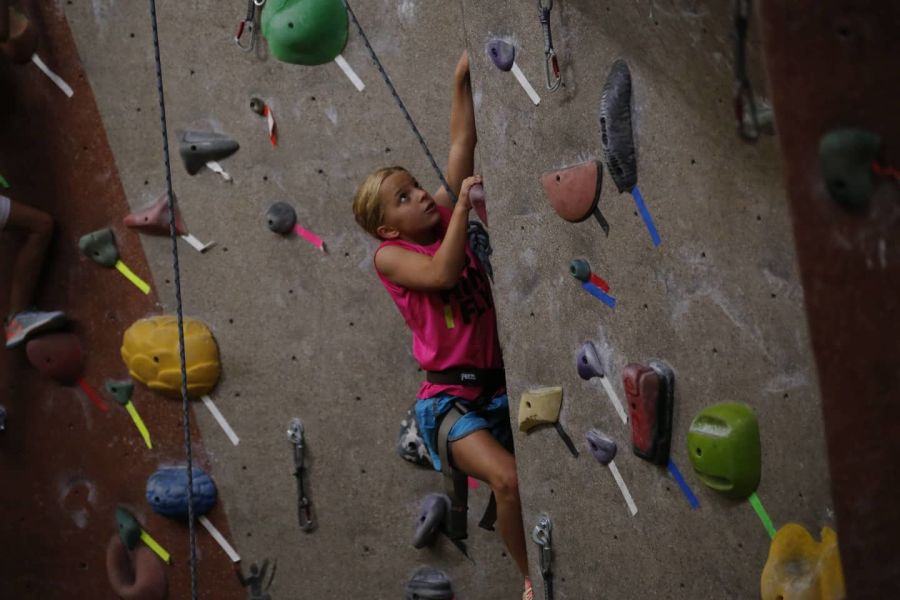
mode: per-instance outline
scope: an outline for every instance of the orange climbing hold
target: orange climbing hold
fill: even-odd
[[[846,598],[846,594],[837,541],[837,534],[829,527],[823,527],[821,532],[822,542],[817,542],[803,526],[795,523],[788,523],[777,532],[770,546],[769,556],[761,576],[761,600],[841,600]]]
[[[132,378],[165,395],[176,398],[181,398],[181,377],[177,323],[176,316],[165,315],[135,321],[124,333],[121,354]],[[184,331],[188,396],[197,397],[210,393],[217,383],[220,373],[220,364],[217,344],[209,328],[201,321],[189,318],[184,318]]]

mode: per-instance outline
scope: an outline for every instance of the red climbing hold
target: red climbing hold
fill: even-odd
[[[81,377],[84,363],[82,345],[77,336],[71,333],[55,333],[42,336],[31,340],[27,343],[26,352],[29,362],[44,375],[65,385],[75,385]]]
[[[123,221],[126,226],[137,229],[141,232],[153,235],[163,235],[168,236],[170,232],[170,216],[168,204],[168,193],[163,193],[154,204],[126,216]],[[188,231],[182,220],[176,204],[175,209],[175,227],[178,235],[186,235]]]
[[[117,533],[109,541],[106,554],[106,565],[109,582],[116,596],[125,600],[164,600],[167,596],[167,578],[164,565],[150,549],[142,545],[137,545],[133,551],[128,551]]]
[[[541,182],[551,205],[560,217],[567,221],[575,223],[581,222],[593,215],[608,236],[609,226],[598,207],[602,185],[602,164],[597,161],[589,161],[562,170],[548,172],[542,175]]]

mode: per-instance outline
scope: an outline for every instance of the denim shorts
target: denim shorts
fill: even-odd
[[[483,409],[466,413],[454,424],[449,433],[448,440],[452,442],[460,439],[480,429],[488,429],[494,438],[506,448],[511,450],[512,444],[508,398],[505,393],[493,398]],[[441,470],[441,463],[437,447],[438,419],[453,408],[454,400],[460,400],[464,406],[466,401],[451,395],[442,394],[426,399],[419,399],[415,406],[416,418],[435,470]]]

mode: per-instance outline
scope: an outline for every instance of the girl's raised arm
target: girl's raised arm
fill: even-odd
[[[447,180],[455,196],[459,195],[463,180],[474,174],[474,151],[477,141],[468,56],[464,50],[457,64],[454,76],[454,87],[450,123],[450,147],[447,171]],[[434,195],[435,202],[442,206],[452,208],[451,197],[442,186]]]

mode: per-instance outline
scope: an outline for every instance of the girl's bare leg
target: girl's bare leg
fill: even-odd
[[[497,523],[500,534],[523,576],[528,577],[528,565],[515,459],[487,430],[478,430],[450,444],[453,462],[457,469],[488,484],[494,493],[497,503]]]

